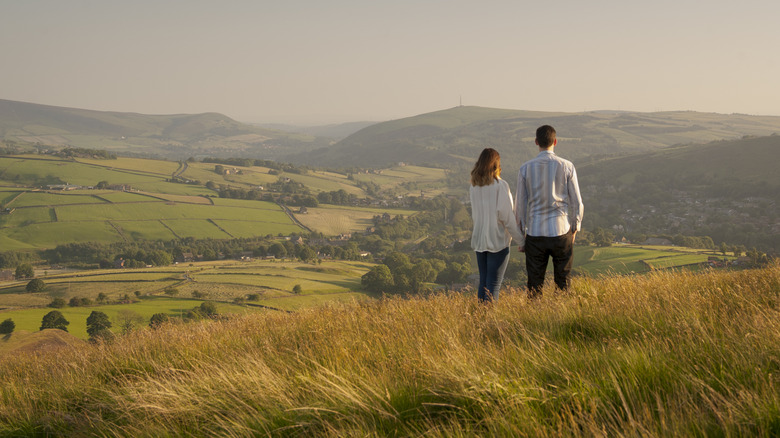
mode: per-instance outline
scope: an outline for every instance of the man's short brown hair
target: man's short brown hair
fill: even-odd
[[[556,139],[556,131],[552,126],[548,125],[544,125],[539,127],[536,131],[536,141],[539,146],[543,148],[547,148],[554,144]]]

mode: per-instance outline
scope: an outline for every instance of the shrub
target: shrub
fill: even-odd
[[[43,291],[46,287],[45,283],[40,279],[31,279],[26,286],[26,291],[29,292],[38,292]]]
[[[158,328],[163,324],[169,321],[169,317],[167,314],[163,313],[156,313],[151,316],[149,326],[154,329]]]
[[[56,298],[51,301],[51,302],[48,306],[48,307],[55,308],[61,308],[65,307],[67,303],[66,302],[63,298]]]

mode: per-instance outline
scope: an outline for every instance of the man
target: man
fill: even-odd
[[[552,257],[555,283],[559,289],[566,290],[569,285],[569,275],[572,267],[574,238],[581,225],[584,208],[579,190],[576,172],[572,163],[555,155],[554,149],[557,144],[556,131],[552,126],[546,125],[537,128],[535,141],[539,148],[538,156],[522,165],[519,171],[515,212],[519,228],[526,235],[525,246],[520,248],[526,255],[526,267],[528,279],[529,298],[540,296],[549,258]]]

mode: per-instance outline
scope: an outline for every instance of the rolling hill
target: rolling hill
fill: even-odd
[[[109,112],[67,108],[4,100],[0,100],[0,139],[16,143],[49,146],[69,146],[100,149],[127,155],[152,156],[177,160],[195,156],[244,157],[275,159],[284,154],[303,151],[329,144],[331,140],[306,134],[296,134],[244,124],[218,113],[166,115],[148,115],[133,113]]]
[[[655,150],[673,145],[708,142],[716,140],[740,138],[746,135],[769,135],[780,132],[780,117],[686,112],[635,113],[606,111],[577,113],[538,112],[474,107],[456,107],[450,109],[371,125],[329,147],[298,155],[287,157],[289,161],[332,166],[358,166],[381,167],[400,162],[450,167],[457,166],[462,163],[471,164],[482,148],[491,147],[498,149],[507,167],[514,167],[536,154],[533,140],[536,128],[542,124],[552,124],[558,132],[560,154],[573,160],[581,160],[587,157],[619,155]]]
[[[578,164],[578,175],[586,206],[585,227],[616,228],[619,232],[661,234],[707,235],[718,241],[739,242],[747,246],[776,252],[780,250],[780,177],[776,168],[780,155],[780,134],[771,136],[670,147],[650,152],[623,157],[609,158]]]

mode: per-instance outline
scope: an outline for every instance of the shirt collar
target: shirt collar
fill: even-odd
[[[554,151],[550,150],[542,150],[544,151],[540,151],[540,153],[536,156],[539,157],[546,155],[550,155],[553,156],[555,155]]]

